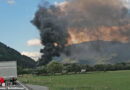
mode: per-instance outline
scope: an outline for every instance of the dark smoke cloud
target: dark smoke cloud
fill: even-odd
[[[65,45],[67,40],[66,40],[68,36],[66,29],[66,25],[65,21],[64,21],[57,16],[60,15],[60,11],[58,7],[52,6],[39,6],[39,10],[36,12],[35,17],[32,21],[33,24],[39,29],[42,42],[42,44],[46,47],[40,51],[42,52],[40,53],[45,53],[42,56],[40,64],[46,64],[53,59],[52,58],[52,57],[61,55],[59,54],[62,50],[64,48],[64,44]]]
[[[69,22],[70,27],[77,27],[81,28],[82,27],[86,28],[91,27],[93,28],[101,26],[107,26],[120,25],[128,23],[128,19],[127,21],[126,16],[128,12],[128,10],[124,5],[122,1],[123,0],[68,0],[69,2],[69,4],[68,4],[66,9],[67,17],[69,21],[68,24]]]
[[[39,8],[35,15],[34,19],[32,21],[33,24],[39,29],[42,42],[42,44],[46,47],[40,51],[42,52],[40,53],[44,53],[40,60],[40,64],[46,64],[50,61],[51,61],[53,57],[58,56],[60,56],[60,53],[64,51],[63,50],[65,46],[67,43],[67,39],[69,36],[67,30],[73,28],[80,28],[75,30],[82,30],[82,28],[88,28],[90,31],[91,33],[91,30],[97,30],[91,28],[97,28],[101,26],[116,26],[120,25],[129,24],[128,18],[127,17],[128,13],[128,9],[126,8],[121,0],[67,0],[66,3],[63,8],[61,5],[56,6],[54,5],[50,5],[40,4]],[[129,33],[126,34],[130,35]]]

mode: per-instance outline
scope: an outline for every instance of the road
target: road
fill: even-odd
[[[37,85],[31,85],[27,84],[26,86],[30,89],[28,90],[50,90],[46,87]]]

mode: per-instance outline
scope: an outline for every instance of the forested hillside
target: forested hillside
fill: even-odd
[[[0,42],[0,61],[17,61],[17,65],[23,68],[34,68],[36,64],[36,62],[32,59],[26,56],[22,55],[17,51],[7,46]]]

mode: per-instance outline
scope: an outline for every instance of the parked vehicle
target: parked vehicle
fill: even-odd
[[[29,90],[27,87],[18,81],[17,80],[17,65],[16,61],[5,61],[3,62],[4,61],[0,62],[0,90]]]

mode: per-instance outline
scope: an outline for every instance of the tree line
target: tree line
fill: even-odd
[[[130,63],[124,63],[108,64],[99,64],[92,66],[85,64],[79,64],[75,63],[63,64],[59,62],[55,61],[51,61],[50,63],[44,66],[38,67],[34,69],[23,69],[20,67],[18,67],[18,74],[30,74],[45,75],[53,75],[57,73],[63,74],[76,73],[81,73],[85,72],[83,73],[94,71],[105,71],[103,72],[109,71],[124,70],[130,70]]]

